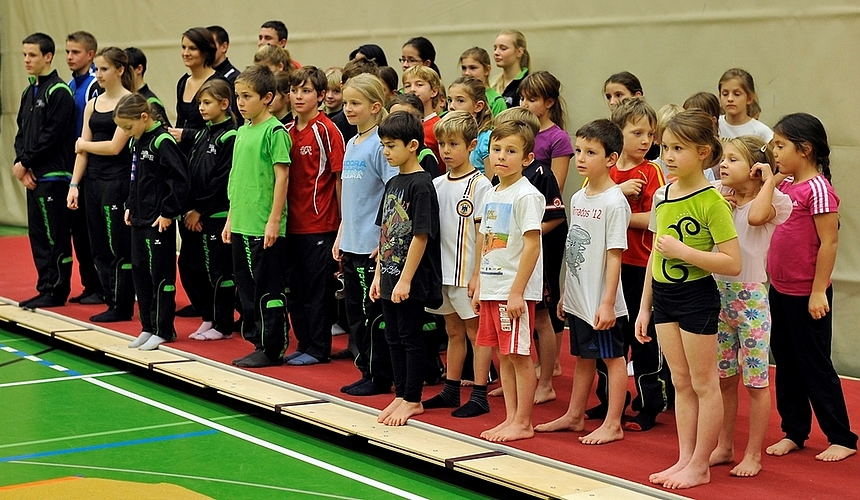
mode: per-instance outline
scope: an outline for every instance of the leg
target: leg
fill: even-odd
[[[175,307],[176,259],[176,231],[172,225],[160,234],[156,228],[148,228],[149,238],[152,249],[152,254],[151,268],[155,310],[153,319],[156,329],[154,333],[165,341],[172,341],[175,337],[174,321]]]
[[[751,477],[757,475],[761,469],[761,454],[771,412],[771,396],[768,388],[755,388],[747,387],[750,398],[750,428],[748,442],[742,461],[730,471],[731,475],[742,477]]]
[[[507,383],[505,396],[506,410],[509,414],[514,411],[507,419],[509,423],[491,435],[486,439],[496,442],[506,442],[534,437],[534,431],[531,420],[536,382],[534,375],[534,364],[531,355],[511,354],[506,356],[509,371],[512,376],[507,378],[513,380]],[[505,379],[503,374],[503,385]]]
[[[206,267],[206,260],[208,256],[205,251],[204,238],[203,233],[189,230],[181,221],[177,223],[181,240],[181,244],[178,261],[179,278],[194,310],[202,315],[203,321],[212,322],[212,303],[211,298],[214,292],[208,278]]]
[[[335,304],[333,283],[334,263],[330,251],[337,233],[324,233],[309,235],[289,235],[289,250],[293,267],[292,272],[295,273],[290,282],[291,297],[290,302],[290,313],[294,331],[298,342],[298,350],[322,361],[329,360],[331,352],[331,321]]]
[[[242,311],[242,321],[241,334],[245,340],[255,345],[260,343],[259,335],[260,331],[259,316],[256,312],[254,302],[255,284],[252,272],[252,261],[248,257],[251,253],[249,236],[235,233],[231,246],[231,253],[233,261],[234,276],[237,288],[238,296]]]
[[[413,299],[408,299],[398,304],[393,304],[394,308],[395,323],[397,330],[396,334],[402,347],[404,364],[403,371],[404,378],[402,400],[392,412],[384,418],[382,424],[396,426],[405,425],[408,419],[424,412],[421,400],[423,385],[423,368],[425,358],[423,332],[423,319],[424,303]],[[388,324],[385,331],[388,337]]]
[[[603,424],[589,434],[578,439],[584,444],[604,444],[623,439],[623,433],[621,425],[621,419],[624,409],[624,404],[627,391],[627,373],[625,356],[604,359],[608,370],[609,392],[608,410]]]
[[[557,348],[556,337],[550,317],[550,310],[547,308],[536,311],[535,324],[539,339],[538,352],[538,358],[542,367],[548,368],[540,371],[535,393],[534,404],[540,404],[551,401],[556,399],[556,394],[552,385],[552,380],[554,373],[554,369],[549,369],[554,366],[559,356]]]
[[[261,328],[261,344],[257,347],[262,350],[273,364],[281,364],[288,341],[288,327],[283,264],[286,241],[283,237],[278,237],[272,247],[263,249],[263,238],[252,244],[252,255],[254,262],[254,271],[253,275],[256,279],[255,309],[259,311]]]
[[[730,463],[734,462],[734,434],[738,408],[738,384],[740,377],[737,375],[720,379],[720,389],[724,408],[722,428],[718,440],[717,446],[711,455],[709,462],[711,466]],[[765,417],[764,424],[766,429],[768,417]],[[753,424],[751,415],[750,420],[751,428]]]
[[[231,249],[229,245],[223,243],[220,236],[226,222],[225,218],[206,217],[202,219],[204,239],[204,250],[207,256],[206,267],[210,285],[213,291],[213,296],[210,300],[213,313],[212,320],[214,332],[203,338],[212,339],[228,337],[232,334],[235,287],[233,271]]]
[[[68,185],[60,182],[40,182],[34,190],[27,189],[29,239],[38,277],[36,288],[40,295],[47,297],[48,301],[40,301],[42,306],[58,306],[63,304],[69,295],[72,266],[72,256],[69,221],[71,212],[65,205],[65,196],[63,192]]]
[[[145,228],[131,227],[131,246],[132,254],[131,259],[133,280],[135,291],[138,297],[138,316],[142,330],[150,336],[156,331],[152,316],[152,308],[154,292],[152,288],[150,270],[151,255],[146,240]],[[131,345],[130,347],[139,347],[142,343],[137,345]]]
[[[585,417],[584,411],[596,372],[594,359],[584,359],[578,356],[574,374],[572,391],[568,409],[566,413],[557,419],[547,423],[536,425],[535,430],[539,432],[550,432],[567,430],[577,432],[583,430]]]
[[[423,403],[426,409],[439,408],[456,408],[460,406],[460,384],[466,356],[466,345],[468,341],[466,333],[466,324],[456,312],[444,315],[448,339],[447,360],[447,375],[442,392]]]
[[[91,188],[86,174],[79,182],[79,207],[77,211],[70,211],[69,218],[69,227],[71,231],[71,237],[84,291],[78,298],[82,299],[90,295],[94,294],[100,297],[107,291],[103,289],[93,258],[91,243],[89,239],[87,214],[87,191]],[[125,182],[126,190],[128,186],[127,178]],[[126,196],[122,199],[123,203],[127,197],[127,189]]]

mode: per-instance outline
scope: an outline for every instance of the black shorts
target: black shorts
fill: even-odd
[[[622,325],[627,317],[618,317],[614,326],[606,330],[595,330],[591,325],[568,312],[568,321],[570,333],[570,354],[586,359],[605,359],[623,357],[625,353],[622,329]]]
[[[720,308],[720,298],[716,283],[711,275],[705,278],[683,283],[663,283],[652,280],[653,302],[653,315],[655,324],[670,323],[678,323],[681,330],[695,334],[712,335],[717,333]]]

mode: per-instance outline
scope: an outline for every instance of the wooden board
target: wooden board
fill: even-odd
[[[130,340],[103,332],[92,330],[69,332],[58,332],[55,336],[59,339],[72,343],[78,346],[91,351],[104,351],[111,349],[126,348]]]
[[[381,425],[376,422],[376,415],[349,408],[332,403],[314,404],[281,407],[281,413],[328,429],[343,435],[355,435]]]
[[[477,455],[493,451],[489,448],[469,443],[450,437],[441,435],[431,431],[408,425],[396,427],[387,426],[377,423],[369,429],[357,432],[362,436],[367,438],[370,443],[393,451],[404,453],[419,459],[432,462],[438,465],[445,465],[447,460],[466,456]]]
[[[187,358],[160,350],[144,351],[128,347],[128,343],[131,341],[130,337],[122,337],[92,330],[74,332],[57,332],[56,337],[93,351],[100,351],[111,357],[150,369],[156,364],[163,363],[190,362]]]
[[[41,314],[39,312],[21,308],[13,305],[3,304],[0,307],[0,320],[10,322],[38,333],[51,336],[55,333],[60,332],[81,331],[88,329],[84,326],[57,318]]]

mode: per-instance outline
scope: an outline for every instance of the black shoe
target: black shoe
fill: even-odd
[[[22,308],[28,308],[30,303],[42,297],[42,295],[40,294],[25,300],[18,303],[18,306]]]
[[[257,368],[282,365],[283,363],[282,359],[273,360],[266,355],[264,351],[260,350],[257,350],[246,357],[233,361],[233,364],[238,367]]]
[[[105,300],[104,300],[103,296],[97,293],[92,293],[88,295],[83,297],[82,297],[79,303],[83,305],[94,305],[105,304]]]
[[[195,309],[192,305],[188,305],[180,309],[175,312],[175,316],[178,317],[190,318],[191,317],[200,317],[203,315]]]
[[[353,353],[348,349],[343,349],[343,350],[336,352],[331,355],[331,360],[350,359],[354,359]]]
[[[127,321],[131,320],[131,314],[124,314],[114,309],[108,309],[108,310],[90,317],[89,320],[93,322],[102,323],[116,322]]]
[[[25,307],[29,309],[44,308],[57,307],[65,305],[65,300],[55,297],[51,295],[42,295],[28,302]]]

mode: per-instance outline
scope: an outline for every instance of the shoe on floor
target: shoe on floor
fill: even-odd
[[[65,305],[65,300],[55,297],[51,295],[42,295],[28,302],[25,307],[29,309],[44,308],[57,307]]]
[[[127,315],[120,312],[114,309],[109,309],[101,313],[92,316],[88,319],[92,322],[103,323],[116,322],[127,321],[131,320],[131,315]]]
[[[363,377],[347,385],[341,387],[340,390],[341,393],[346,393],[351,389],[360,385],[367,381],[369,381],[369,379],[363,378]]]
[[[176,311],[175,314],[176,317],[199,317],[203,315],[195,309],[192,305],[188,305]]]
[[[257,368],[282,365],[281,359],[275,360],[270,359],[263,350],[257,350],[249,355],[233,362],[234,366],[249,368]]]
[[[305,353],[301,353],[300,355],[292,358],[286,362],[288,365],[295,366],[308,366],[318,364],[320,363],[320,360],[313,356]]]
[[[287,354],[283,357],[283,361],[286,363],[293,359],[298,357],[304,354],[299,351],[294,351],[294,352]]]

